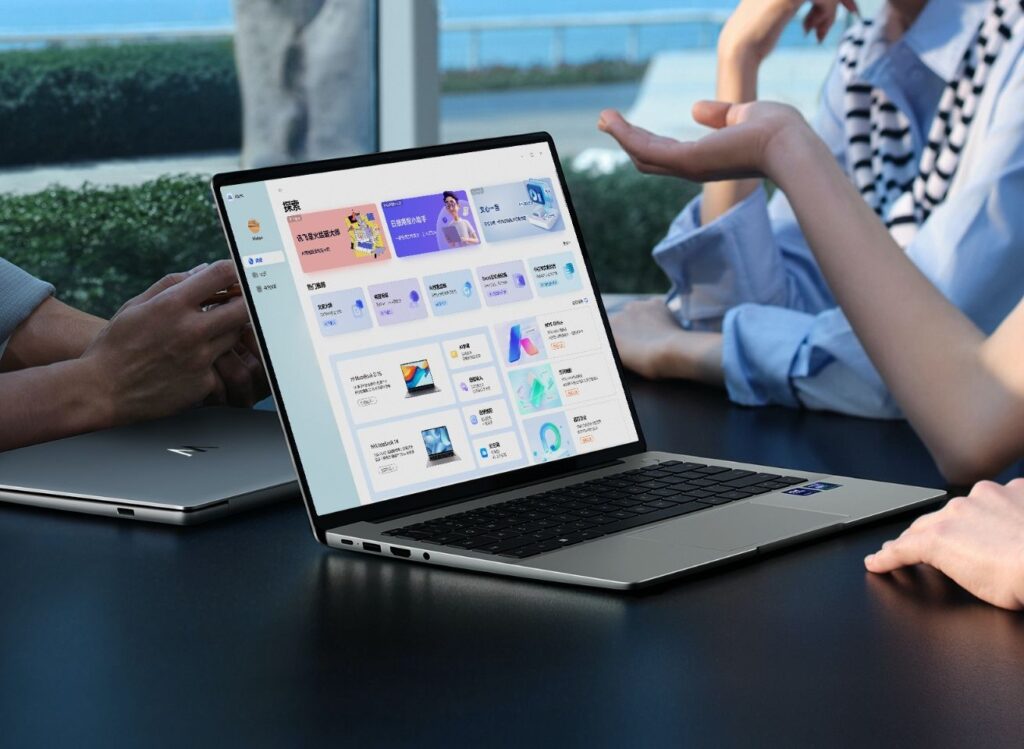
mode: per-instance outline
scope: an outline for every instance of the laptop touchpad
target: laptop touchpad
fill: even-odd
[[[630,535],[640,538],[658,540],[719,550],[729,550],[747,547],[756,547],[787,538],[795,537],[820,529],[841,524],[847,516],[811,511],[780,508],[744,503],[676,519]]]

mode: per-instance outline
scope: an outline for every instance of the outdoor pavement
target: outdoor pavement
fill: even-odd
[[[653,59],[642,82],[445,95],[441,102],[441,141],[448,142],[543,130],[551,131],[561,156],[573,158],[576,166],[608,170],[625,160],[623,153],[595,128],[598,114],[605,107],[619,108],[637,123],[653,131],[688,140],[700,136],[702,129],[693,124],[689,114],[693,101],[714,96],[715,56],[710,50],[663,53]],[[162,175],[187,173],[205,175],[239,168],[238,153],[222,152],[0,169],[0,193],[34,193],[54,184],[75,188],[87,183],[98,185],[131,185],[150,181]],[[778,50],[763,67],[760,84],[761,98],[786,101],[810,115],[816,109],[818,96],[833,50]]]

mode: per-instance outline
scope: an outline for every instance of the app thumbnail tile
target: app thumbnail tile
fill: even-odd
[[[391,257],[387,239],[382,229],[376,206],[367,204],[348,208],[298,214],[289,218],[288,224],[302,269],[306,274],[343,267],[385,261]]]
[[[406,257],[446,250],[479,245],[480,239],[475,219],[465,190],[449,190],[441,193],[384,202],[382,205],[397,257]]]
[[[554,192],[552,182],[549,178],[541,178],[472,189],[472,193],[477,209],[484,235],[488,242],[495,242],[549,234],[564,230],[565,226]]]

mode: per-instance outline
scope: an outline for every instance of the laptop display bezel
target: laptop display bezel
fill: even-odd
[[[259,343],[280,420],[295,467],[302,495],[314,534],[321,543],[326,543],[326,532],[332,528],[363,521],[374,522],[513,489],[575,473],[646,451],[646,442],[620,359],[583,235],[552,137],[546,132],[532,133],[273,167],[216,174],[211,181],[211,188],[231,254],[240,278],[244,278],[245,267],[231,228],[222,194],[223,187],[407,161],[411,161],[535,144],[546,144],[549,149],[588,276],[595,293],[595,299],[637,436],[634,442],[453,484],[435,489],[324,514],[318,512],[310,491],[288,413],[256,308],[254,297],[246,282],[241,285],[255,333]]]

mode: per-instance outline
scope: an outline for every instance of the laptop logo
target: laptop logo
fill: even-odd
[[[204,453],[208,451],[218,449],[218,446],[182,446],[178,448],[168,448],[168,452],[190,458],[199,453]]]

